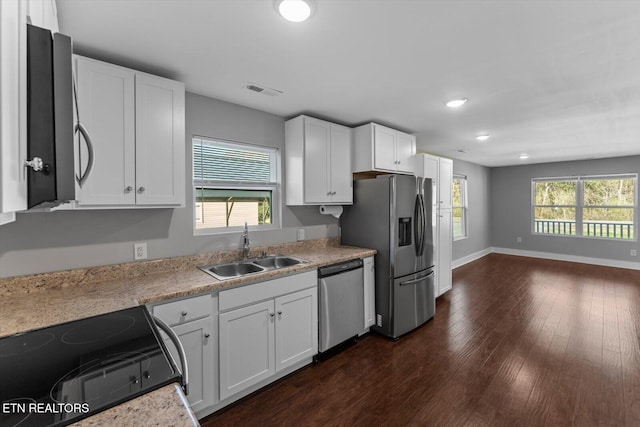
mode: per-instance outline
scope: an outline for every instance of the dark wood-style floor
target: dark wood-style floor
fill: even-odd
[[[285,425],[440,426],[555,426],[640,425],[640,271],[493,254],[454,270],[454,289],[438,299],[435,319],[395,343],[377,335],[366,336],[360,342],[328,360],[308,367],[281,381],[202,421],[202,426],[281,426]]]

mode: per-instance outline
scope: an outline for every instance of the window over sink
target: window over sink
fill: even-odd
[[[277,148],[197,136],[192,139],[193,165],[194,208],[194,234],[207,234],[242,231],[245,221],[251,229],[271,229],[280,227],[280,154]]]

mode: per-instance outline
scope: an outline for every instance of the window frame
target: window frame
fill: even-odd
[[[618,173],[616,174],[585,175],[573,176],[532,178],[530,188],[530,203],[531,207],[530,212],[531,217],[530,221],[531,235],[538,236],[576,238],[596,239],[609,241],[638,242],[638,173]],[[546,181],[576,181],[576,205],[553,205],[553,207],[568,208],[575,208],[575,234],[563,234],[541,233],[535,231],[535,209],[541,207],[552,207],[549,205],[535,205],[535,186],[536,182],[543,182]],[[595,236],[584,235],[584,225],[583,214],[585,208],[628,208],[633,209],[633,238],[627,239],[613,237]],[[625,206],[593,206],[584,204],[584,181],[597,180],[606,180],[608,179],[634,179],[634,186],[633,205]]]
[[[452,214],[452,233],[453,241],[461,240],[465,239],[469,237],[468,222],[468,179],[466,175],[458,174],[453,174],[452,183],[452,190],[453,188],[453,181],[457,179],[461,181],[461,187],[460,189],[462,206],[454,205],[453,200],[453,190],[452,193],[452,202],[451,206]],[[456,236],[453,225],[454,214],[453,213],[455,209],[462,209],[462,220],[461,224],[462,226],[463,234]]]
[[[231,234],[242,232],[245,226],[215,227],[197,228],[196,215],[196,205],[198,201],[196,195],[198,189],[229,190],[244,190],[271,191],[271,224],[248,225],[249,231],[277,230],[282,228],[282,190],[281,151],[278,147],[262,145],[208,136],[193,135],[191,139],[191,155],[192,167],[191,171],[192,209],[192,224],[194,236]],[[257,151],[268,152],[274,155],[272,159],[274,171],[272,171],[272,182],[261,182],[214,180],[196,180],[194,173],[195,167],[194,144],[196,140],[204,140],[228,147],[236,147],[244,149],[253,149]]]

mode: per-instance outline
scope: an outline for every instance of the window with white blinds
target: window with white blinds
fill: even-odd
[[[195,234],[203,234],[241,230],[246,222],[252,229],[277,228],[280,223],[279,164],[279,152],[277,148],[240,143],[201,137],[193,137],[193,144],[194,222]]]

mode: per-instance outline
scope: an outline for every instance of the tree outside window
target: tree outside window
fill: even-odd
[[[460,239],[468,237],[467,230],[467,180],[466,176],[458,175],[454,175],[452,183],[452,206],[453,228],[453,236],[454,240]]]
[[[626,174],[624,175],[592,176],[565,178],[537,178],[532,181],[532,229],[534,234],[587,237],[630,240],[635,238],[635,212],[637,201],[636,188],[637,174]]]

